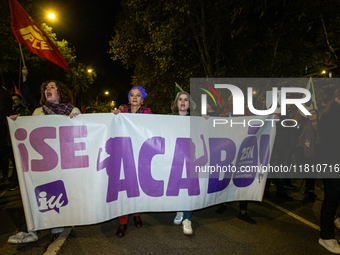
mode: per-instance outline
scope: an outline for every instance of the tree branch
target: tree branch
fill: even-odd
[[[323,29],[325,36],[326,42],[329,48],[331,53],[332,53],[336,60],[336,62],[338,62],[338,58],[337,54],[336,54],[334,49],[331,45],[330,43],[328,34],[325,24],[322,14],[320,14],[320,17]]]

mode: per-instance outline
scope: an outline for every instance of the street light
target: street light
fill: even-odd
[[[96,102],[98,105],[99,101],[102,101],[102,93],[99,93],[98,95],[97,93]],[[104,95],[107,95],[105,96],[109,95],[109,91],[104,91]]]
[[[87,72],[90,73],[92,72],[92,69],[88,69]]]
[[[50,12],[49,14],[48,12],[48,18],[52,19],[53,21],[55,18],[55,14]]]
[[[323,69],[322,74],[326,74],[326,71],[324,70]]]

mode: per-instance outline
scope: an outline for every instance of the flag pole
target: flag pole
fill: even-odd
[[[21,59],[23,63],[23,66],[27,66],[25,64],[25,62],[22,50],[21,43],[18,43],[19,45],[21,56],[19,67],[19,91],[21,88],[21,71],[22,73],[21,66]]]
[[[18,43],[19,45],[21,56],[23,63],[24,67],[25,65],[26,67],[25,62],[22,50],[21,43]]]
[[[19,66],[19,82],[18,80],[19,87],[19,91],[21,88],[21,59],[20,57]]]

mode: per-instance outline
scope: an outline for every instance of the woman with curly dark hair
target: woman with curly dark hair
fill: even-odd
[[[70,91],[66,85],[59,81],[54,80],[50,80],[45,82],[41,86],[41,96],[40,103],[42,107],[37,108],[33,113],[32,116],[41,115],[48,115],[55,114],[64,115],[68,115],[73,114],[70,117],[80,113],[79,108],[73,107],[72,102],[72,97]]]
[[[72,98],[70,90],[68,89],[66,85],[59,81],[54,80],[50,80],[45,82],[41,86],[41,97],[40,101],[41,107],[35,109],[32,115],[34,116],[43,115],[65,115],[70,116],[71,119],[81,113],[78,108],[72,105]],[[36,231],[27,231],[27,226],[21,226],[18,233],[9,237],[8,243],[16,243],[14,244],[34,242],[38,240],[38,236]],[[64,228],[53,228],[51,231],[52,234],[58,234],[64,231]],[[12,115],[9,117],[13,120],[17,119],[18,115]]]

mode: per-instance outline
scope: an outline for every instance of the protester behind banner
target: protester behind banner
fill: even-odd
[[[311,97],[309,101],[308,102],[303,104],[303,105],[309,112],[313,109],[318,110],[318,108],[316,98],[316,94],[314,88],[313,80],[310,76],[310,80],[309,78],[306,88],[311,93]],[[299,113],[306,118],[307,116],[300,111],[300,109],[299,108]]]
[[[147,94],[144,88],[142,87],[134,87],[129,91],[128,95],[129,105],[125,105],[123,110],[122,112],[119,108],[118,110],[113,110],[112,113],[117,114],[121,112],[124,113],[148,114],[152,114],[151,109],[143,106],[142,105]],[[128,219],[129,215],[124,215],[119,217],[119,226],[116,232],[116,236],[119,237],[123,237],[125,236],[125,232],[127,228]],[[139,228],[142,227],[141,213],[135,213],[133,214],[133,218],[135,225],[135,227]]]
[[[184,91],[181,91],[177,93],[176,97],[171,106],[172,111],[172,115],[190,116],[190,109],[194,110],[195,107],[191,104],[191,99],[188,93]],[[182,223],[183,229],[183,233],[187,235],[192,235],[193,233],[191,221],[192,211],[181,211],[176,213],[176,215],[173,221],[175,225],[181,225]],[[206,146],[203,135],[202,137],[204,149],[204,154],[200,158],[196,159],[196,155],[191,157],[190,160],[192,160],[191,164],[199,165],[201,166],[206,165],[208,159]],[[196,150],[192,148],[195,146],[193,144],[191,149]]]
[[[333,166],[340,163],[340,131],[340,87],[334,93],[334,99],[328,102],[324,112],[321,117],[319,125],[321,144],[321,162]],[[321,207],[320,224],[320,237],[318,242],[329,251],[340,255],[340,246],[338,242],[335,238],[334,221],[335,216],[340,204],[340,178],[324,178],[324,200]]]
[[[12,102],[11,96],[10,95],[8,91],[2,85],[0,88],[0,173],[3,175],[0,184],[5,182],[5,183],[9,184],[8,175],[8,164],[5,163],[9,161],[8,160],[6,150],[8,143],[8,130],[6,116],[9,116],[11,112]]]
[[[24,116],[28,116],[32,114],[28,108],[22,104],[22,97],[20,94],[13,94],[12,96],[13,104],[13,108],[11,114],[12,115]],[[19,184],[17,174],[16,166],[12,147],[10,142],[10,138],[8,133],[8,138],[9,142],[7,147],[6,149],[8,154],[8,158],[11,160],[13,169],[12,172],[11,180],[11,184],[9,188],[10,191],[13,191],[17,189]],[[7,166],[9,165],[7,160]],[[17,91],[17,93],[21,92]]]
[[[270,165],[274,167],[277,166],[283,166],[283,167],[291,165],[291,158],[292,148],[295,148],[294,131],[292,128],[288,128],[282,127],[281,123],[284,119],[282,115],[275,114],[276,128],[275,141],[272,152],[271,156]],[[291,178],[282,171],[273,181],[276,187],[276,197],[285,201],[293,201],[293,198],[288,195],[284,188],[285,182],[285,178]],[[270,181],[273,174],[269,172],[268,176],[264,197],[271,198],[270,193]]]
[[[304,165],[315,166],[320,164],[320,158],[321,150],[320,146],[319,127],[319,113],[315,108],[310,110],[311,115],[306,118],[300,115],[297,120],[299,124],[296,147],[295,153],[294,153],[297,165]],[[315,178],[306,178],[305,181],[305,192],[304,192],[306,196],[305,200],[310,202],[314,202],[316,197],[315,190]]]
[[[33,116],[44,115],[66,115],[72,118],[76,116],[80,113],[79,109],[75,107],[71,104],[72,100],[70,91],[66,85],[59,81],[53,80],[42,83],[41,88],[41,97],[40,102],[42,107],[38,108],[33,112]],[[22,243],[34,242],[38,240],[38,236],[36,231],[28,230],[26,225],[21,226],[18,233],[14,235],[9,237],[8,242],[17,244]],[[52,234],[58,234],[64,231],[64,227],[60,228],[53,228],[51,231]],[[11,115],[10,118],[15,121],[19,115]]]
[[[257,224],[256,220],[251,217],[248,213],[248,201],[239,201],[239,213],[238,218],[248,223],[253,224]],[[232,104],[230,104],[230,106],[225,109],[219,116],[220,117],[232,117],[232,112],[233,112],[232,108]],[[221,214],[227,210],[227,203],[222,203],[216,211],[216,213]],[[245,106],[245,116],[253,116],[253,115],[249,110],[247,106]]]

